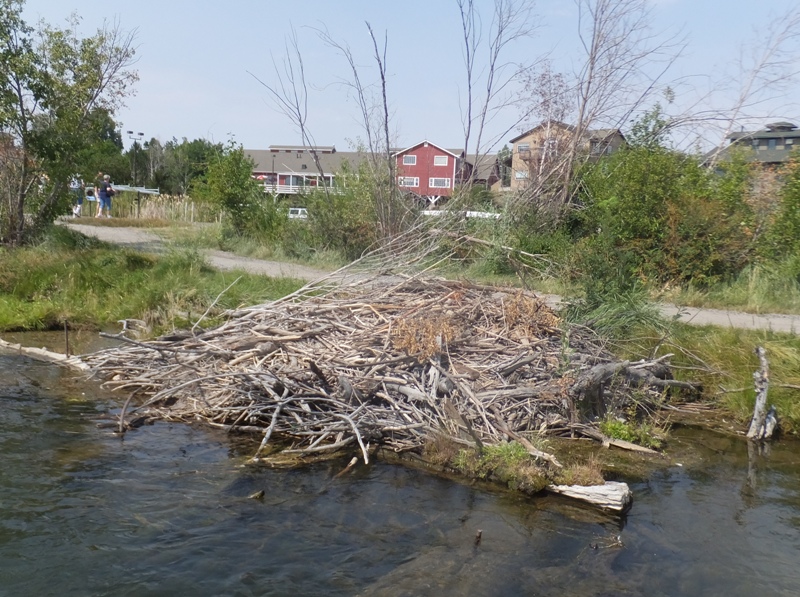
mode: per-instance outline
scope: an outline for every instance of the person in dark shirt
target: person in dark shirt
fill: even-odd
[[[115,192],[110,182],[110,176],[105,174],[97,189],[98,209],[96,217],[103,217],[104,209],[106,218],[111,218],[111,199]]]

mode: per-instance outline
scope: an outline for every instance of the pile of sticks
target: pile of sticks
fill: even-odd
[[[648,363],[618,363],[589,329],[575,328],[565,333],[555,312],[533,293],[435,279],[395,276],[385,281],[355,279],[347,283],[318,283],[278,301],[230,312],[225,323],[211,330],[194,329],[146,342],[125,339],[121,346],[81,357],[108,388],[129,393],[134,409],[122,409],[121,429],[133,411],[160,419],[202,422],[234,432],[258,433],[262,439],[256,457],[274,453],[309,455],[357,447],[368,462],[371,445],[401,451],[420,449],[434,434],[468,445],[495,443],[511,438],[524,441],[532,454],[558,465],[550,455],[537,451],[527,439],[534,433],[574,434],[588,428],[587,399],[609,392],[609,376],[602,372],[646,369]]]

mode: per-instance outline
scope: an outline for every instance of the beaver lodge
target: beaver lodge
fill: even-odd
[[[80,357],[108,388],[131,394],[120,419],[121,431],[135,419],[154,418],[176,421],[199,421],[231,432],[253,434],[262,440],[253,457],[259,461],[356,452],[366,463],[377,447],[398,453],[423,451],[428,442],[445,440],[478,450],[514,439],[547,470],[562,467],[554,455],[533,446],[541,436],[586,437],[608,442],[597,429],[597,421],[609,411],[625,409],[635,391],[637,404],[662,402],[668,386],[693,387],[670,379],[667,361],[618,362],[598,337],[586,327],[565,328],[558,315],[533,293],[409,275],[339,276],[315,282],[280,300],[227,313],[224,323],[211,330],[194,329],[144,342],[123,338],[121,346]]]

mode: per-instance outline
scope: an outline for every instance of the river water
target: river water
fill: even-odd
[[[225,434],[180,424],[155,423],[119,437],[101,424],[120,409],[120,400],[56,367],[18,356],[0,354],[0,595],[393,595],[688,596],[800,595],[800,457],[797,442],[779,441],[768,455],[749,455],[744,441],[684,429],[673,432],[671,446],[693,446],[691,461],[664,467],[645,480],[629,480],[636,502],[624,518],[602,514],[560,497],[528,498],[469,486],[399,466],[376,464],[336,477],[346,463],[338,461],[290,471],[245,466],[253,446],[238,444]],[[263,489],[263,500],[247,497]]]

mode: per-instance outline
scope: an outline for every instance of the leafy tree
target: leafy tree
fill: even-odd
[[[626,148],[593,164],[586,165],[580,178],[580,195],[585,208],[576,219],[576,232],[585,239],[581,241],[584,268],[599,285],[617,292],[628,291],[636,281],[693,283],[700,286],[735,275],[749,262],[754,253],[755,244],[751,226],[753,215],[746,201],[750,179],[747,164],[733,163],[716,171],[705,168],[696,157],[665,148],[665,123],[657,107],[634,125],[633,142]]]
[[[134,55],[133,34],[123,32],[116,26],[103,25],[92,37],[77,38],[78,17],[73,17],[68,29],[57,29],[43,22],[32,28],[21,17],[23,0],[0,0],[0,131],[3,155],[0,194],[0,242],[18,245],[27,241],[52,220],[66,202],[68,180],[79,170],[81,154],[97,139],[92,122],[103,109],[109,116],[119,107],[138,77],[131,67]]]
[[[242,146],[230,141],[221,152],[210,160],[205,181],[198,180],[193,188],[199,196],[217,204],[224,209],[235,233],[239,235],[250,235],[262,238],[269,238],[278,230],[282,219],[272,202],[265,202],[263,188],[252,176],[254,162],[246,155]]]
[[[774,221],[767,236],[767,251],[770,256],[777,259],[793,256],[800,254],[800,161],[793,159],[784,169],[783,173],[784,179],[784,184],[780,194],[780,201]]]
[[[180,142],[174,138],[166,143],[163,149],[164,153],[164,160],[163,183],[156,185],[169,194],[185,195],[191,187],[204,179],[208,171],[210,163],[223,152],[223,146],[219,143],[215,144],[205,139],[196,139],[190,142],[185,138]]]
[[[310,193],[305,199],[309,214],[308,225],[311,232],[311,243],[313,247],[339,251],[349,260],[355,260],[378,239],[379,227],[378,211],[380,207],[374,192],[375,187],[382,184],[382,180],[372,175],[374,171],[363,161],[355,172],[348,164],[344,164],[341,172],[337,173],[335,190],[327,195],[318,191]]]

